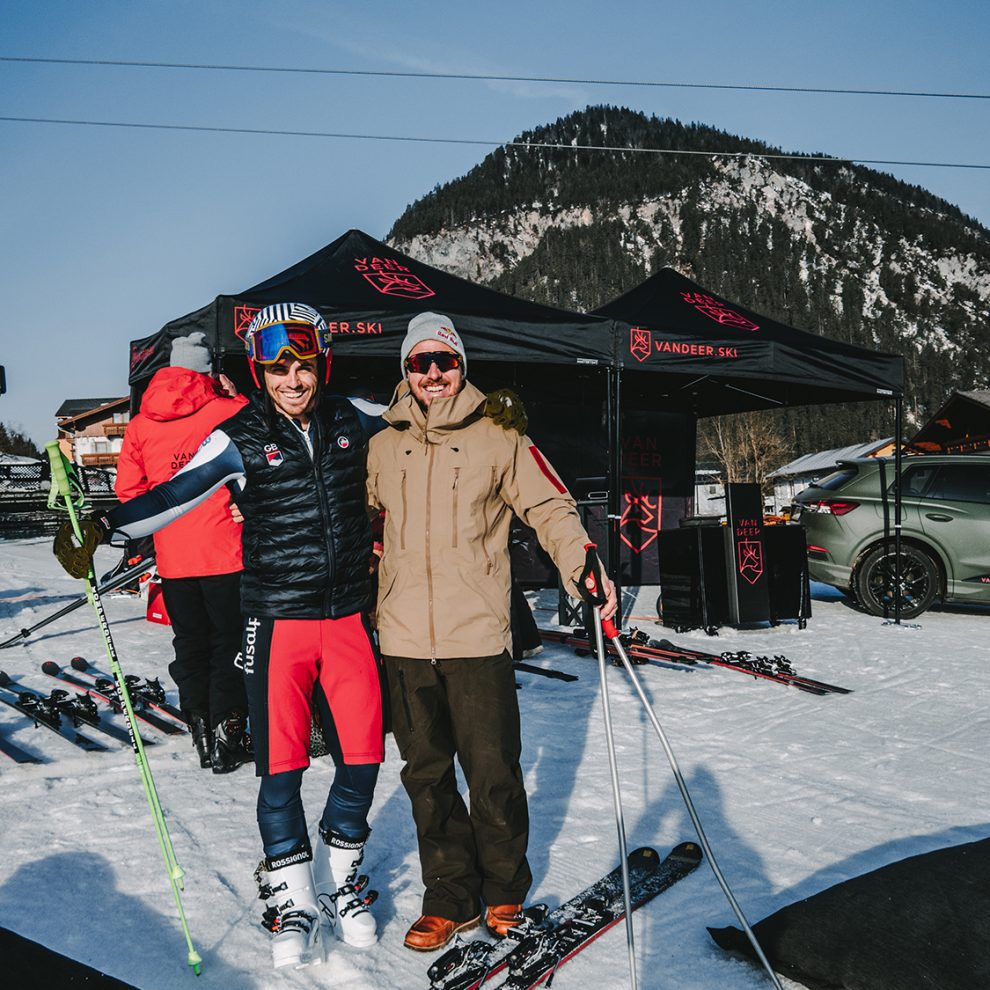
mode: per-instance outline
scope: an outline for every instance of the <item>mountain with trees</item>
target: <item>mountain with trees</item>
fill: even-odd
[[[776,159],[782,150],[700,124],[687,124],[610,106],[593,106],[533,130],[491,153],[465,176],[437,187],[403,212],[387,237],[392,246],[438,267],[525,298],[587,312],[631,288],[660,267],[669,265],[722,296],[799,328],[865,347],[905,355],[907,428],[925,421],[953,390],[990,386],[990,232],[946,201],[884,173],[820,155]],[[793,453],[830,448],[892,434],[892,412],[884,403],[856,403],[821,410],[796,408],[763,416],[758,425],[783,441],[780,464]],[[715,424],[702,423],[701,438],[711,440]],[[676,149],[672,155],[635,149]]]
[[[0,453],[43,460],[43,455],[35,443],[25,434],[15,427],[0,422]]]

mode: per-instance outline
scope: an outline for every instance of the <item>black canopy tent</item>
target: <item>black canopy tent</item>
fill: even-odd
[[[968,391],[954,391],[944,403],[915,434],[909,445],[914,450],[927,453],[982,453],[990,450],[990,390],[972,390]]]
[[[393,385],[398,378],[398,348],[412,314],[432,310],[451,316],[469,344],[469,366],[485,362],[571,365],[609,365],[613,358],[614,336],[611,321],[528,302],[475,284],[418,261],[357,230],[350,230],[332,243],[275,276],[238,293],[217,296],[210,305],[172,321],[154,335],[131,343],[130,384],[138,387],[168,361],[170,340],[202,330],[216,358],[234,370],[243,366],[243,334],[255,312],[269,303],[291,300],[305,302],[321,310],[334,335],[334,360],[347,364],[352,357],[391,359],[389,376]]]
[[[655,403],[661,396],[665,408],[684,410],[701,417],[766,408],[897,397],[903,389],[903,359],[798,330],[726,300],[670,268],[662,269],[628,292],[592,312],[627,324],[616,350],[618,367],[626,369],[628,388],[648,393]]]
[[[900,435],[904,359],[801,331],[725,299],[668,267],[662,269],[628,292],[592,312],[616,320],[616,361],[610,372],[610,393],[615,410],[612,419],[619,434],[631,416],[653,408],[681,412],[697,418],[770,408],[895,398],[896,436]],[[624,451],[620,435],[611,446],[616,461],[610,465],[610,477],[627,477],[621,461]],[[609,517],[623,517],[618,490],[610,487]],[[622,536],[612,529],[609,551],[614,552]],[[895,518],[899,521],[899,491],[895,500]]]
[[[589,316],[532,303],[466,281],[409,257],[357,230],[350,231],[304,260],[243,292],[217,296],[208,306],[167,323],[157,334],[131,343],[130,381],[134,406],[153,372],[167,364],[171,340],[202,330],[222,368],[244,388],[248,381],[241,336],[258,308],[272,302],[296,300],[312,304],[324,314],[334,334],[334,388],[370,391],[384,401],[399,378],[398,348],[412,314],[432,309],[451,316],[465,337],[470,377],[483,389],[507,385],[518,387],[531,414],[531,431],[578,496],[603,487],[608,491],[607,537],[611,574],[642,583],[651,583],[656,566],[643,566],[658,531],[682,514],[693,491],[695,421],[698,417],[777,406],[899,396],[903,377],[902,359],[832,341],[780,324],[719,297],[668,268]],[[668,498],[651,503],[651,486],[658,486],[661,464]]]

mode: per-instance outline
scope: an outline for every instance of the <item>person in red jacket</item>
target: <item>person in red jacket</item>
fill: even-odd
[[[168,670],[178,689],[180,705],[189,722],[201,766],[219,774],[232,771],[252,757],[245,732],[247,703],[242,673],[234,664],[241,645],[240,574],[242,569],[241,526],[232,518],[230,493],[224,487],[202,504],[154,534],[157,567],[173,632],[174,659]],[[233,416],[247,401],[241,396],[230,398],[211,376],[212,363],[203,332],[173,340],[170,365],[154,374],[142,400],[139,414],[128,424],[118,461],[115,491],[120,501],[127,501],[170,479],[194,454],[216,425]]]

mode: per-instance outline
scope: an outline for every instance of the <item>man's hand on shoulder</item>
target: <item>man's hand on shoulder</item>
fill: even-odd
[[[485,413],[496,424],[507,430],[513,430],[520,434],[525,434],[528,424],[528,417],[522,402],[518,396],[509,389],[501,388],[487,394],[486,398]]]

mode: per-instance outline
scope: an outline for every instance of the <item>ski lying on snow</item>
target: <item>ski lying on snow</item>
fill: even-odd
[[[72,686],[110,707],[112,711],[120,713],[123,709],[117,698],[115,685],[112,679],[101,685],[86,681],[65,670],[53,661],[47,661],[42,664],[42,669],[45,674]],[[144,709],[138,704],[134,704],[135,717],[164,733],[171,735],[183,734],[185,730],[177,724]]]
[[[118,742],[130,746],[130,735],[119,726],[108,723],[102,719],[94,701],[87,694],[77,694],[72,698],[67,690],[56,688],[47,697],[42,693],[26,687],[14,681],[0,669],[0,685],[16,693],[21,700],[33,707],[36,706],[57,717],[63,717],[76,726],[84,724],[96,729]]]
[[[670,640],[648,640],[646,648],[666,653],[674,653],[697,661],[741,670],[747,673],[759,673],[765,665],[767,671],[777,678],[790,681],[796,686],[805,685],[829,693],[852,694],[852,689],[846,688],[798,675],[794,671],[786,657],[779,655],[772,657],[754,657],[745,651],[716,655],[679,647],[669,641]]]
[[[81,749],[90,752],[107,752],[108,746],[82,733],[71,720],[65,721],[58,711],[51,710],[48,706],[37,704],[39,696],[27,694],[19,694],[7,688],[0,687],[0,701],[15,709],[28,717],[37,725],[42,725]]]
[[[179,708],[167,702],[165,691],[158,679],[142,679],[135,675],[125,675],[124,679],[129,695],[146,706],[177,721],[184,727],[188,726],[188,721]],[[93,667],[85,658],[77,656],[70,659],[71,666],[84,678],[92,681],[102,689],[107,685],[116,686],[113,677]]]
[[[566,629],[540,629],[539,633],[543,640],[573,647],[576,656],[591,656],[596,651],[585,630],[579,629],[573,631]],[[629,637],[624,635],[622,642],[633,663],[643,664],[655,660],[662,665],[673,667],[695,666],[697,661],[686,658],[672,658],[664,661],[657,657],[632,656],[630,652]],[[614,666],[622,665],[618,653],[611,641],[606,637],[603,642]]]
[[[849,694],[851,689],[796,675],[786,657],[755,657],[745,652],[732,653],[728,652],[718,655],[678,647],[666,640],[658,641],[651,640],[644,634],[634,629],[630,634],[624,634],[620,640],[631,661],[635,663],[647,663],[651,662],[695,665],[701,663],[733,670],[821,696],[832,693]],[[548,640],[574,646],[575,652],[589,654],[594,650],[584,631],[552,630],[540,630],[541,636]],[[617,651],[606,641],[611,656],[617,656]]]
[[[548,912],[544,904],[527,909],[524,918],[506,937],[495,943],[479,940],[459,943],[442,955],[428,970],[431,990],[473,990],[507,967],[510,975],[498,990],[530,990],[593,941],[625,917],[621,866],[617,868],[554,910]],[[694,843],[681,843],[663,861],[652,848],[640,848],[629,854],[628,862],[631,897],[634,910],[692,872],[701,863],[701,848]]]

